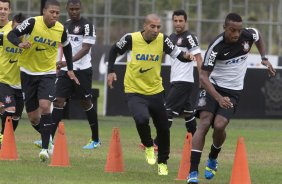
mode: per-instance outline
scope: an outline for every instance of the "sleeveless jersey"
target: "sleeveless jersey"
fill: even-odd
[[[132,33],[132,49],[130,54],[130,58],[127,63],[125,77],[124,81],[125,93],[137,93],[145,95],[151,95],[159,93],[164,90],[162,83],[162,79],[160,74],[164,43],[164,35],[161,33],[159,33],[157,38],[151,42],[147,43],[142,36],[141,32]]]
[[[20,70],[18,65],[18,57],[22,50],[8,41],[7,37],[8,33],[12,30],[12,21],[10,21],[10,22],[0,29],[1,44],[0,45],[0,67],[1,65],[0,74],[0,82],[3,83],[7,84],[13,88],[17,89],[21,89],[20,80]]]
[[[62,36],[64,29],[63,25],[57,21],[53,27],[49,28],[45,25],[44,21],[42,16],[34,17],[35,23],[31,34],[25,37],[27,40],[31,42],[32,46],[28,49],[24,49],[19,60],[19,64],[23,71],[27,71],[27,73],[37,74],[41,75],[47,73],[51,74],[56,72],[56,63],[58,51],[58,46],[61,41]]]

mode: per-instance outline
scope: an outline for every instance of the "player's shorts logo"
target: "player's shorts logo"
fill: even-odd
[[[6,96],[5,99],[5,103],[8,104],[12,102],[11,97],[12,96]]]

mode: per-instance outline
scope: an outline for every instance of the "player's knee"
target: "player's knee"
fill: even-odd
[[[150,120],[149,116],[142,114],[138,114],[134,116],[134,121],[135,119],[136,124],[148,124],[149,122],[149,118]]]
[[[29,121],[30,121],[32,125],[38,125],[40,122],[40,117],[38,116],[29,116]]]
[[[221,132],[225,131],[225,129],[228,123],[228,121],[218,121],[214,122],[214,123],[213,127],[215,131],[217,131]]]
[[[60,98],[56,98],[54,102],[53,101],[53,106],[59,108],[63,108],[65,103],[65,99]]]
[[[80,103],[83,109],[86,110],[87,110],[92,107],[92,103],[91,99],[84,99],[86,100],[81,100]]]
[[[5,111],[13,113],[15,113],[16,109],[15,107],[9,107],[5,109]]]

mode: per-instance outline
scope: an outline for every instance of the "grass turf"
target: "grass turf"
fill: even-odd
[[[81,147],[86,144],[90,136],[90,130],[87,121],[71,120],[65,120],[66,133],[71,166],[66,168],[54,167],[48,166],[49,162],[40,164],[38,156],[40,150],[33,145],[33,141],[40,138],[39,134],[35,132],[26,119],[22,119],[15,134],[16,138],[17,149],[19,157],[19,161],[0,161],[0,184],[35,184],[39,183],[50,184],[56,183],[65,184],[75,184],[79,183],[84,184],[92,183],[103,184],[115,184],[138,183],[142,184],[157,183],[185,183],[185,181],[178,181],[176,180],[182,152],[185,135],[184,121],[180,119],[176,119],[171,129],[171,151],[170,158],[168,162],[169,176],[157,176],[157,165],[150,166],[145,162],[144,153],[138,146],[140,141],[134,124],[132,118],[128,117],[104,117],[100,116],[100,136],[103,146],[95,150],[82,150]],[[206,184],[225,184],[229,183],[238,136],[243,136],[245,141],[248,157],[249,167],[252,183],[257,184],[279,183],[282,179],[281,175],[282,147],[282,137],[281,130],[282,122],[278,120],[232,120],[227,129],[227,138],[222,151],[219,156],[219,167],[217,175],[213,180],[209,181],[203,179],[203,171],[209,149],[211,142],[211,130],[206,138],[206,143],[201,162],[200,169],[200,175],[201,183]],[[108,173],[104,172],[107,155],[113,127],[120,127],[120,132],[123,156],[125,167],[125,173]],[[152,134],[155,135],[155,130],[152,126]]]

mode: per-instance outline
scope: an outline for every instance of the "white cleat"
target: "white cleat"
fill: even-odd
[[[43,162],[47,161],[49,158],[48,149],[41,149],[40,153],[39,154],[40,161]]]

